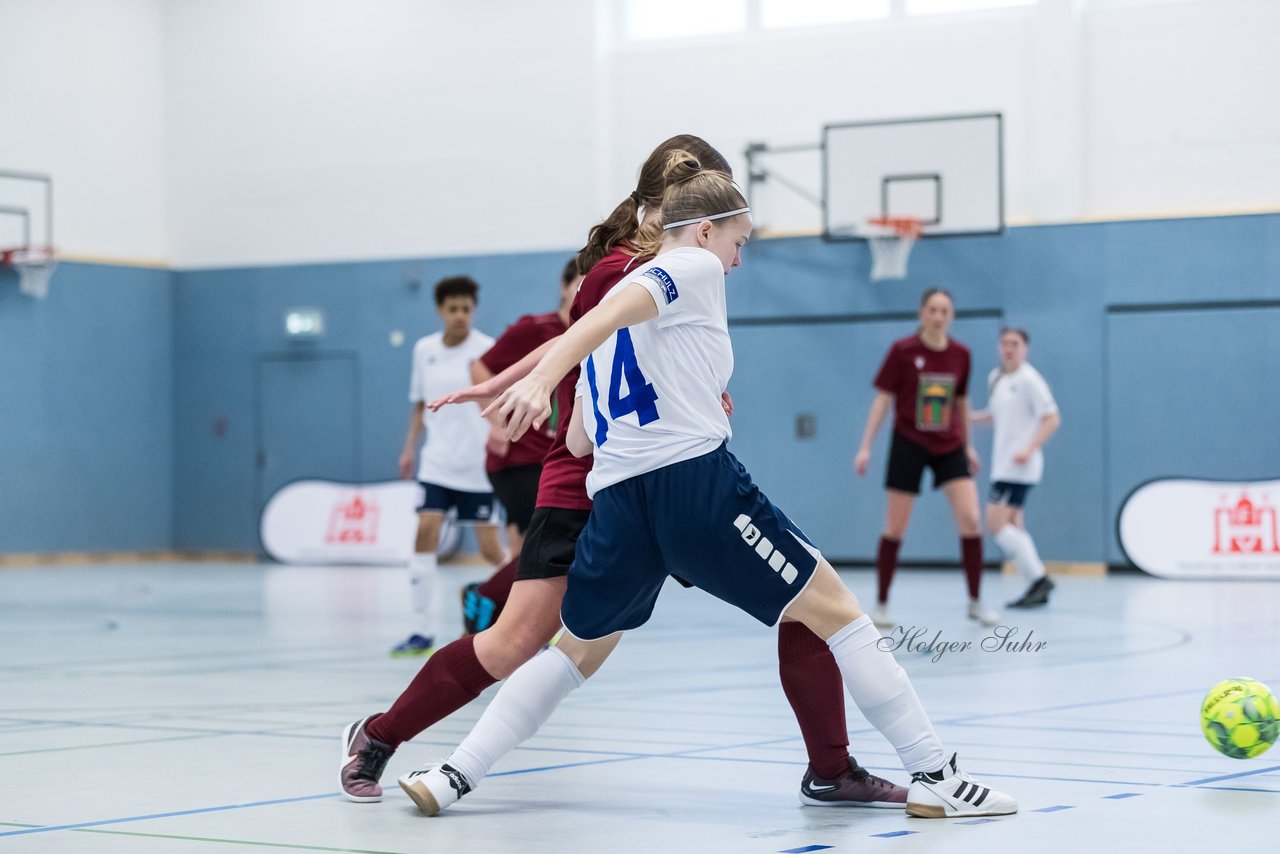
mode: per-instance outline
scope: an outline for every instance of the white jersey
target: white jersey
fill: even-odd
[[[420,456],[417,479],[459,491],[487,493],[493,489],[485,473],[485,448],[489,425],[481,415],[481,409],[476,402],[442,407],[437,413],[424,408],[423,421],[427,435]],[[470,364],[486,352],[494,343],[492,338],[473,329],[465,340],[454,347],[445,346],[442,332],[419,338],[414,347],[409,398],[412,403],[429,402],[451,392],[471,385]]]
[[[1029,363],[1024,362],[1017,370],[1005,375],[998,367],[988,376],[989,408],[994,423],[994,437],[991,480],[1023,484],[1037,484],[1043,473],[1043,454],[1038,448],[1025,465],[1018,465],[1013,462],[1013,456],[1027,447],[1034,437],[1044,417],[1059,411],[1046,381]]]
[[[593,467],[586,481],[588,495],[626,479],[714,451],[732,435],[720,401],[733,370],[733,355],[728,331],[723,266],[715,255],[699,247],[680,247],[660,255],[619,282],[600,302],[608,301],[636,283],[647,289],[658,308],[657,318],[616,332],[583,362],[577,390],[584,425],[595,446]]]

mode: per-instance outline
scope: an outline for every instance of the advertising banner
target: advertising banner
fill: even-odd
[[[1119,511],[1118,538],[1126,557],[1139,568],[1154,575],[1171,578],[1226,579],[1280,579],[1280,525],[1277,521],[1277,507],[1280,502],[1280,480],[1245,482],[1225,482],[1185,479],[1160,479],[1141,485],[1129,495]]]

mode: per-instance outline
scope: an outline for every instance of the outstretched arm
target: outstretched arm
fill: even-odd
[[[431,411],[437,411],[445,405],[471,402],[483,402],[491,400],[499,395],[520,379],[528,375],[559,338],[558,336],[543,343],[519,361],[498,374],[482,381],[473,376],[474,385],[448,394],[427,404]]]
[[[504,392],[486,409],[484,413],[498,412],[506,428],[506,436],[513,441],[517,440],[531,427],[538,429],[551,414],[550,399],[558,382],[575,366],[620,328],[638,324],[657,317],[658,310],[653,298],[644,286],[634,283],[625,287],[617,296],[603,302],[588,312],[552,345],[550,349],[531,372]]]

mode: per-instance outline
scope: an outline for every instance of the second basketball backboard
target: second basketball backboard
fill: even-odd
[[[864,239],[870,218],[910,218],[922,220],[924,236],[998,234],[1004,229],[1002,116],[997,113],[831,124],[823,128],[823,236],[829,240]]]

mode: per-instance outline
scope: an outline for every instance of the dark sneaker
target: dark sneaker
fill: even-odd
[[[462,593],[463,625],[466,634],[474,634],[485,630],[492,625],[497,604],[491,599],[480,592],[481,582],[473,582],[464,587]]]
[[[340,781],[344,796],[352,802],[379,802],[383,793],[379,780],[391,755],[395,751],[389,745],[372,739],[365,733],[365,727],[374,715],[346,726],[343,736],[342,764],[340,770]]]
[[[834,780],[827,780],[817,777],[809,767],[801,784],[799,798],[803,805],[827,807],[860,807],[898,809],[904,808],[907,800],[907,789],[880,777],[871,774],[850,757],[850,768],[848,773]]]
[[[1043,606],[1049,602],[1049,594],[1055,587],[1054,582],[1046,575],[1034,581],[1021,598],[1007,604],[1011,608],[1029,608]]]
[[[413,634],[407,639],[390,650],[389,654],[393,657],[425,657],[431,655],[434,651],[434,639],[417,634]]]
[[[425,816],[435,816],[473,789],[461,773],[446,763],[442,763],[409,773],[399,778],[398,782],[401,787],[414,801]]]

